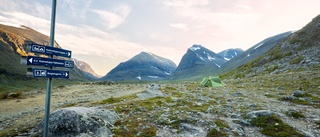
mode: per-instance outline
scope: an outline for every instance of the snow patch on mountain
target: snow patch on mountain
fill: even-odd
[[[202,48],[198,46],[194,46],[190,48],[188,48],[192,51],[200,50]]]
[[[166,75],[172,75],[172,72],[165,72]]]
[[[227,54],[229,50],[226,50],[223,56],[224,56],[225,59],[227,55],[225,54]]]
[[[259,45],[254,48],[255,49],[256,49],[263,45],[265,43],[260,43]]]
[[[232,49],[227,49],[218,53],[218,55],[222,57],[224,60],[228,61],[235,57],[239,55],[243,52],[243,50],[238,48],[230,48]]]
[[[216,59],[214,58],[208,54],[207,53],[208,60],[210,60],[211,61]]]
[[[147,77],[155,79],[160,78],[157,76],[147,76]]]
[[[137,79],[141,80],[141,76],[139,76],[135,78],[137,78]]]
[[[197,58],[198,56],[201,60],[205,60],[197,53],[196,52]]]

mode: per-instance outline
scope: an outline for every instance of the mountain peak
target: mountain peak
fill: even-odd
[[[189,48],[189,50],[194,51],[198,50],[202,48],[202,46],[197,44],[193,44],[193,46]]]
[[[147,54],[150,55],[154,55],[152,53],[143,51],[138,54],[139,55],[143,55]]]
[[[139,81],[158,80],[162,80],[168,78],[173,72],[176,68],[176,64],[170,60],[156,55],[152,53],[148,52],[140,52],[140,53],[127,61],[119,64],[119,65],[110,71],[107,75],[102,78],[102,80],[123,81]]]
[[[172,77],[172,79],[176,79],[190,77],[195,76],[199,74],[201,74],[205,71],[213,71],[219,68],[221,68],[219,67],[227,61],[212,51],[200,45],[195,44],[190,48],[188,48],[187,52],[182,58],[179,64]]]

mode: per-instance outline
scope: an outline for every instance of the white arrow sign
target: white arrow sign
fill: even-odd
[[[68,73],[66,73],[66,78],[68,75]]]
[[[33,58],[30,58],[29,61],[31,64],[33,60]]]

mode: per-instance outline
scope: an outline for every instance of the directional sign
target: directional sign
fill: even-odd
[[[59,56],[70,58],[71,58],[71,53],[72,55],[71,51],[59,48],[58,48],[47,46],[36,44],[30,44],[32,45],[27,45],[25,50],[28,52],[33,52],[43,54]]]
[[[28,57],[21,58],[21,64],[32,65],[42,66],[51,67],[59,67],[72,68],[74,67],[74,63],[73,61],[65,60],[60,60],[56,59],[46,58],[31,56],[26,56]]]
[[[28,68],[27,71],[27,75],[28,75],[35,78],[69,78],[69,71],[57,70],[40,69],[36,68]]]

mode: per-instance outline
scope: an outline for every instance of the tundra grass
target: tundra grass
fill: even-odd
[[[301,137],[305,136],[303,135],[288,125],[282,122],[282,120],[275,115],[270,115],[272,116],[263,116],[257,117],[252,119],[250,123],[254,126],[261,128],[261,133],[268,136],[281,137],[286,137],[293,136],[297,137]]]

